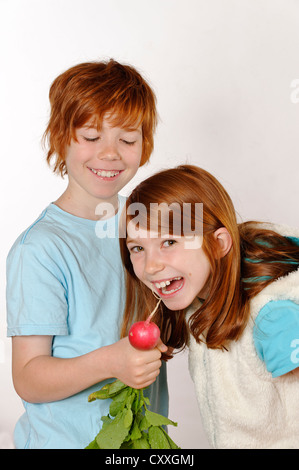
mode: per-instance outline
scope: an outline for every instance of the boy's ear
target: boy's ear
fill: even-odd
[[[232,245],[232,239],[230,234],[226,228],[222,227],[220,228],[214,232],[214,236],[217,242],[218,248],[218,254],[219,258],[221,258],[225,256],[230,250]]]

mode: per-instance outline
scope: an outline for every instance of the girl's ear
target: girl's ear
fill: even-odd
[[[218,248],[218,252],[219,258],[221,258],[225,256],[230,250],[232,245],[232,239],[230,234],[226,228],[222,227],[220,228],[214,232],[214,236],[217,242]]]

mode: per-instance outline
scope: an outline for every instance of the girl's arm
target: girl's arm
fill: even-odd
[[[12,338],[12,366],[13,380],[16,391],[22,399],[28,402],[35,403],[49,402],[63,399],[75,394],[107,378],[117,378],[133,388],[143,388],[155,381],[161,366],[161,352],[167,352],[167,347],[161,341],[155,349],[148,351],[139,351],[131,346],[127,337],[111,345],[102,347],[84,355],[68,359],[51,357],[52,336],[19,336]]]

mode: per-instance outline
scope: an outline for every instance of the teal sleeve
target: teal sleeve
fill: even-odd
[[[266,367],[273,377],[277,377],[285,374],[299,367],[299,305],[289,300],[280,300],[278,301],[272,301],[265,305],[260,311],[256,320],[253,335],[254,342],[257,353],[261,360],[265,362]]]
[[[68,309],[66,298],[66,290],[62,281],[62,275],[53,259],[49,255],[43,247],[32,244],[25,244],[19,242],[11,250],[7,259],[7,284],[6,288],[7,310],[7,336],[32,335],[68,335],[67,319]]]

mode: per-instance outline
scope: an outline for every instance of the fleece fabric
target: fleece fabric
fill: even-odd
[[[228,351],[208,349],[203,342],[199,344],[191,336],[189,347],[189,366],[190,374],[193,380],[204,427],[212,448],[235,449],[299,449],[299,409],[298,405],[299,389],[299,379],[291,373],[275,377],[268,371],[265,364],[256,350],[253,337],[253,332],[259,312],[269,303],[275,301],[287,300],[299,305],[299,269],[275,281],[268,286],[251,301],[251,313],[250,320],[243,334],[239,340],[231,343]],[[264,224],[264,228],[272,229],[287,237],[299,237],[299,230],[283,226]],[[290,355],[294,354],[293,344],[299,344],[299,338],[298,331],[294,331],[294,338],[290,345]],[[188,313],[188,318],[199,306],[199,300],[192,304]],[[294,362],[294,369],[299,365]]]

